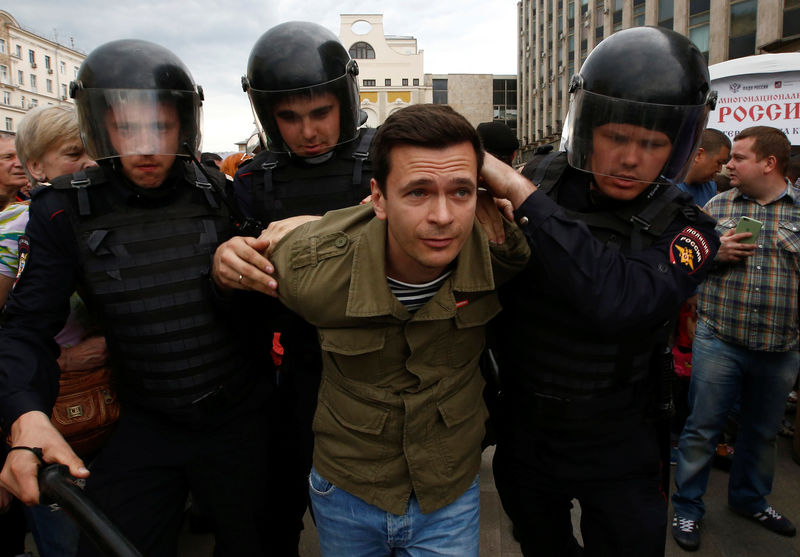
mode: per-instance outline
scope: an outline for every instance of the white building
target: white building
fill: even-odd
[[[423,51],[418,49],[416,37],[408,36],[388,36],[384,34],[382,14],[341,14],[339,39],[358,64],[361,107],[368,115],[367,126],[376,128],[393,112],[411,104],[428,103],[432,102],[432,90],[430,86],[426,87],[423,70]]]
[[[85,54],[38,35],[20,27],[19,23],[7,12],[0,9],[0,130],[15,131],[19,122],[31,108],[41,105],[59,105],[73,102],[69,99],[69,84],[76,76]]]

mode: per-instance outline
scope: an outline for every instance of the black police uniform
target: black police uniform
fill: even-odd
[[[663,555],[666,527],[666,485],[662,485],[655,409],[658,403],[661,359],[671,320],[682,302],[704,278],[719,244],[712,219],[702,214],[671,184],[653,184],[635,200],[624,202],[602,197],[590,191],[591,175],[568,167],[563,153],[550,163],[561,174],[541,181],[543,188],[530,196],[515,213],[533,251],[527,268],[499,291],[504,310],[494,326],[503,390],[494,472],[502,504],[513,521],[524,555],[580,555],[570,521],[571,499],[578,499],[582,507],[581,529],[587,555]]]
[[[280,457],[272,459],[267,472],[271,479],[270,496],[267,504],[272,533],[270,543],[279,555],[296,555],[308,497],[308,476],[311,468],[314,439],[311,428],[322,369],[321,355],[316,329],[269,298],[271,331],[280,333],[280,343],[284,350],[278,374],[278,413],[270,450]],[[235,176],[234,186],[237,202],[246,216],[258,220],[266,227],[270,222],[298,215],[321,215],[328,211],[356,205],[369,194],[373,168],[367,154],[376,129],[362,129],[356,139],[338,147],[324,160],[315,164],[294,156],[264,151],[241,167]]]
[[[22,414],[35,409],[49,414],[58,391],[57,345],[52,341],[68,316],[70,294],[77,289],[91,311],[98,315],[105,332],[122,412],[116,431],[91,465],[86,491],[145,555],[175,555],[183,509],[189,488],[213,516],[218,555],[266,555],[269,544],[262,542],[265,479],[262,470],[267,458],[267,402],[271,387],[262,366],[266,355],[253,352],[259,344],[249,340],[246,324],[220,312],[214,304],[208,273],[215,247],[232,235],[233,225],[219,199],[188,165],[178,158],[162,186],[146,190],[131,183],[107,161],[99,168],[60,178],[34,195],[27,232],[29,252],[21,255],[22,274],[6,306],[0,340],[0,415],[5,430]],[[94,554],[91,543],[81,540],[81,555]],[[226,182],[217,172],[213,179]]]

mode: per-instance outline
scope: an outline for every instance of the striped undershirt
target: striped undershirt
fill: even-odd
[[[453,271],[447,271],[441,276],[430,282],[422,284],[410,284],[399,281],[387,276],[387,281],[391,291],[404,306],[408,311],[413,312],[421,307],[436,294],[442,284],[450,275]]]

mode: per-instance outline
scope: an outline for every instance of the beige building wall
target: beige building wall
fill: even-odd
[[[23,29],[10,13],[0,10],[0,130],[16,131],[18,125],[29,109],[37,106],[56,105],[72,103],[69,97],[69,84],[76,76],[85,54]]]
[[[377,127],[393,112],[409,104],[430,103],[432,99],[431,88],[425,86],[423,69],[424,55],[423,51],[418,49],[416,38],[409,36],[387,36],[384,32],[382,14],[341,14],[339,39],[348,51],[358,42],[366,42],[374,52],[374,58],[357,58],[359,69],[358,81],[361,94],[361,108],[368,114],[367,127]]]
[[[543,143],[558,143],[569,105],[569,82],[573,74],[579,72],[582,62],[597,43],[617,31],[639,25],[659,25],[659,0],[520,0],[518,4],[518,107],[517,132],[524,150],[530,150]],[[784,0],[758,0],[754,53],[800,51],[800,35],[787,36],[784,32]],[[728,60],[730,56],[731,0],[710,0],[708,12],[708,62],[714,64]],[[700,25],[690,13],[691,0],[673,0],[672,29],[687,36]]]

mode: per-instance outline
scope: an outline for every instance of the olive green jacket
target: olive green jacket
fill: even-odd
[[[272,257],[279,285],[279,297],[284,304],[317,327],[323,354],[323,372],[313,429],[315,433],[314,466],[330,482],[369,503],[395,514],[404,514],[413,489],[423,513],[434,511],[458,499],[474,480],[480,465],[480,448],[487,413],[482,398],[483,380],[477,365],[484,345],[484,325],[501,310],[494,288],[496,280],[507,279],[524,266],[530,251],[520,230],[506,222],[507,241],[490,252],[488,241],[477,223],[457,259],[455,269],[432,299],[412,314],[392,295],[385,277],[386,222],[375,218],[371,204],[327,213],[323,219],[296,228],[277,245]]]

